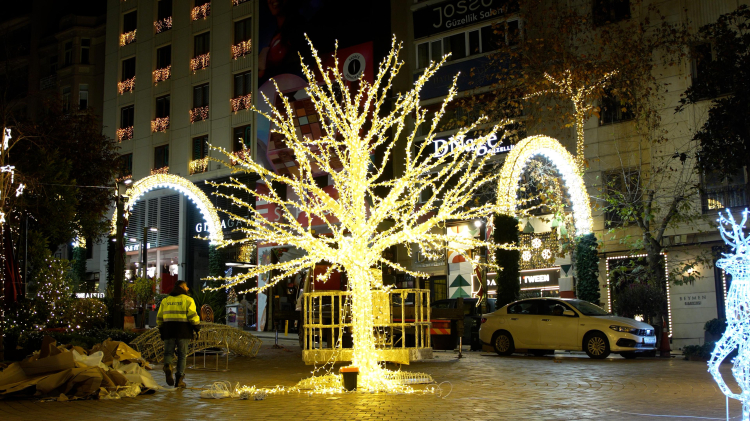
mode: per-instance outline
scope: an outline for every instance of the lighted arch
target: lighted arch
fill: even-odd
[[[207,196],[194,184],[190,181],[182,177],[171,174],[155,174],[144,178],[134,183],[126,192],[127,200],[125,204],[125,209],[129,211],[140,198],[149,191],[160,188],[168,188],[180,192],[196,204],[204,220],[208,225],[210,243],[215,244],[220,243],[223,239],[223,233],[219,216],[215,208]],[[116,225],[117,211],[112,216],[112,233],[114,234],[116,230]]]
[[[517,206],[517,191],[522,173],[529,160],[535,156],[541,155],[550,160],[560,172],[571,199],[576,235],[582,235],[590,233],[593,229],[590,204],[584,181],[579,173],[575,158],[555,139],[547,136],[539,135],[525,138],[516,145],[508,155],[502,168],[498,185],[497,195],[498,203],[504,211],[510,214],[514,214]]]

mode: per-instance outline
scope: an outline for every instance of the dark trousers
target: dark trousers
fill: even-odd
[[[190,343],[190,339],[166,339],[164,342],[164,364],[172,366],[174,358],[175,350],[177,355],[177,362],[175,374],[178,376],[183,375],[185,369],[189,343]]]

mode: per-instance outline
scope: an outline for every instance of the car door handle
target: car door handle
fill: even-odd
[[[510,318],[510,320],[518,320],[518,318]]]
[[[549,319],[542,319],[542,321],[546,321],[547,322],[552,320]]]

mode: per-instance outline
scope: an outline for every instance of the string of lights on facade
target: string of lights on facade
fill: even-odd
[[[723,240],[732,249],[732,253],[725,253],[723,257],[716,262],[716,266],[722,269],[733,277],[726,299],[726,307],[727,327],[721,338],[717,341],[708,364],[709,371],[716,381],[721,391],[730,398],[738,400],[742,403],[742,421],[750,421],[750,373],[747,369],[750,365],[750,310],[750,236],[743,232],[746,227],[749,212],[746,208],[742,213],[742,220],[738,223],[728,208],[725,215],[720,212],[717,220],[719,231]],[[731,371],[742,393],[734,393],[725,382],[719,370],[721,364],[733,350],[737,350],[737,356],[732,360],[733,367]]]
[[[136,41],[136,30],[134,30],[129,32],[121,34],[120,37],[120,47],[125,46],[132,43]]]
[[[172,17],[170,16],[163,19],[154,22],[155,31],[157,34],[163,32],[172,28]]]
[[[211,10],[211,3],[209,2],[199,6],[194,7],[191,11],[191,18],[193,21],[201,19],[205,19],[210,16]]]
[[[156,118],[155,120],[151,121],[151,131],[154,132],[162,132],[166,131],[169,127],[170,122],[170,118],[167,116],[168,117]]]
[[[123,81],[118,82],[118,93],[121,95],[125,93],[126,92],[134,92],[135,76],[131,78]]]
[[[195,57],[191,59],[190,64],[190,69],[194,72],[201,69],[206,68],[210,65],[210,51],[209,53],[205,53]]]
[[[194,123],[198,121],[207,120],[209,117],[209,106],[202,106],[204,107],[199,107],[189,110],[190,118],[190,123]]]
[[[133,138],[133,126],[129,126],[124,128],[120,128],[116,130],[116,134],[118,142],[121,142],[125,140],[129,140]]]
[[[154,83],[157,84],[160,82],[165,81],[169,79],[171,75],[171,65],[168,66],[164,68],[154,70],[153,73]]]
[[[251,94],[246,95],[235,98],[230,99],[230,101],[232,112],[237,112],[241,110],[248,109],[252,108],[252,102]]]
[[[231,46],[232,56],[235,60],[248,54],[252,51],[251,46],[251,40],[247,40]]]

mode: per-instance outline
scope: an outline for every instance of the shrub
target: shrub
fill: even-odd
[[[576,248],[575,257],[577,285],[577,298],[590,302],[596,305],[600,304],[599,264],[598,251],[598,243],[595,234],[587,234],[576,239]]]
[[[715,336],[722,336],[726,329],[727,325],[725,319],[714,318],[706,322],[704,326],[704,330]]]
[[[105,304],[100,300],[93,298],[85,298],[83,299],[77,299],[73,301],[66,311],[64,316],[66,321],[70,324],[71,328],[78,329],[102,328],[106,323],[108,314],[108,310]]]
[[[632,318],[636,315],[643,315],[645,321],[649,321],[654,317],[661,314],[667,299],[666,294],[660,287],[645,283],[636,282],[625,286],[620,290],[613,293],[613,307],[615,312],[619,315]]]

